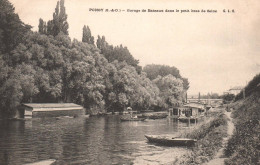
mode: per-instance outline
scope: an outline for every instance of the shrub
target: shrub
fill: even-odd
[[[194,147],[193,147],[191,152],[185,155],[178,160],[175,164],[187,164],[192,165],[197,164],[201,164],[206,162],[213,158],[214,155],[219,149],[222,145],[222,141],[224,136],[226,136],[227,123],[227,119],[225,115],[224,115],[222,111],[221,113],[217,115],[200,126],[190,133],[186,133],[182,134],[183,137],[192,138],[194,138],[198,140]]]

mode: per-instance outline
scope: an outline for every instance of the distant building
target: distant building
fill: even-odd
[[[84,109],[82,106],[72,103],[23,103],[21,107],[22,115],[23,113],[25,118],[29,117],[48,117],[67,116],[76,116],[83,115],[84,113]]]
[[[235,86],[237,87],[233,87],[228,90],[229,91],[224,92],[224,94],[232,94],[236,95],[241,92],[241,90],[245,87],[239,86]]]

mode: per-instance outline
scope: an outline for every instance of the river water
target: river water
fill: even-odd
[[[144,136],[146,134],[175,134],[184,129],[188,129],[186,123],[178,123],[172,120],[168,119],[151,120],[134,122],[121,122],[119,115],[110,115],[112,116],[83,118],[68,118],[58,119],[54,118],[38,119],[34,119],[22,121],[0,121],[0,165],[8,164],[13,165],[17,165],[34,162],[41,160],[52,159],[56,159],[58,165],[75,164],[100,164],[104,165],[109,164],[138,164],[142,165],[149,164],[166,164],[174,161],[176,157],[186,153],[188,149],[184,147],[165,147],[149,144]]]

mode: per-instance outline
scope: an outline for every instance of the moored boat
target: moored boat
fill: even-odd
[[[123,117],[119,119],[122,121],[144,121],[146,119],[144,118],[123,118]]]
[[[57,161],[54,159],[47,159],[49,160],[44,160],[32,163],[24,164],[25,165],[51,165],[55,163]]]
[[[152,135],[145,135],[145,136],[148,140],[149,142],[154,143],[161,145],[170,146],[190,146],[194,145],[197,140],[195,139],[184,138],[168,136]]]
[[[123,121],[143,121],[146,119],[144,118],[138,118],[137,113],[136,115],[137,111],[132,111],[132,109],[133,108],[129,107],[126,109],[129,111],[129,115],[130,116],[126,115],[125,116],[120,118],[122,122]]]

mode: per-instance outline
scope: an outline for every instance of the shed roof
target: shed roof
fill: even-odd
[[[75,107],[81,107],[80,105],[72,103],[23,103],[22,105],[33,108],[60,108]]]

